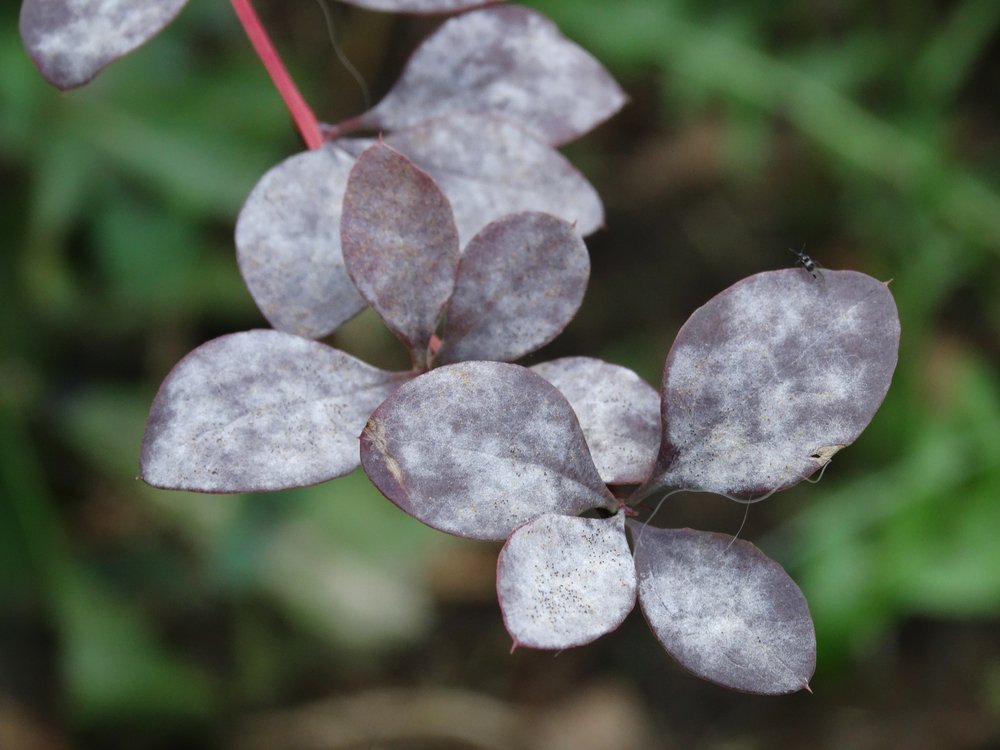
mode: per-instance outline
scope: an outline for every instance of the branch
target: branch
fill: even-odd
[[[231,0],[232,5],[252,45],[283,99],[304,141],[309,149],[316,149],[323,145],[324,139],[317,119],[289,75],[259,18],[250,0]]]

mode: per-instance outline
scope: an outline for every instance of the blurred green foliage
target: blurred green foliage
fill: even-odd
[[[0,261],[0,597],[2,687],[69,715],[73,728],[153,721],[173,724],[214,722],[236,707],[272,702],[321,665],[368,663],[397,643],[415,641],[431,626],[433,605],[420,566],[449,542],[398,512],[357,475],[323,486],[267,496],[204,496],[156,491],[134,480],[145,412],[159,382],[181,355],[211,336],[264,324],[243,287],[233,259],[232,224],[244,197],[265,169],[299,148],[289,120],[224,3],[193,2],[166,32],[77,92],[58,93],[46,85],[23,53],[10,3],[0,25],[0,229],[6,245]],[[1000,5],[993,0],[955,2],[819,3],[543,0],[533,4],[606,64],[635,98],[631,108],[571,151],[608,199],[610,229],[590,244],[628,277],[594,275],[584,312],[567,334],[574,354],[604,355],[655,379],[669,339],[694,305],[747,272],[791,263],[784,248],[810,238],[809,252],[829,266],[852,266],[892,281],[904,330],[897,378],[871,428],[835,461],[821,484],[793,490],[795,512],[757,542],[786,565],[804,589],[816,619],[823,670],[866,653],[907,617],[996,618],[1000,613],[1000,368],[1000,119],[995,102],[1000,83]],[[268,9],[297,79],[323,103],[333,61],[318,7],[260,3]],[[345,45],[368,79],[383,85],[399,62],[388,20],[358,11],[340,16]],[[379,363],[393,358],[391,339],[364,315],[337,340],[348,350]],[[707,132],[708,150],[663,162],[674,174],[628,177],[639,153],[676,149]],[[24,631],[52,632],[54,676],[23,665]],[[357,112],[357,92],[340,82],[344,110],[323,113],[332,121]],[[737,228],[706,236],[703,225]]]

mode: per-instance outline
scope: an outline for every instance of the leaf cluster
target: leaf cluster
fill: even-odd
[[[803,594],[780,566],[749,543],[691,529],[654,529],[629,519],[649,499],[683,490],[715,492],[750,503],[812,476],[866,427],[886,394],[896,362],[900,323],[887,285],[857,272],[790,269],[754,275],[720,293],[690,317],[668,353],[658,393],[625,368],[581,356],[531,367],[508,364],[553,340],[581,305],[590,267],[582,237],[601,226],[604,211],[591,186],[554,150],[618,111],[625,96],[600,65],[538,13],[511,4],[468,11],[447,21],[414,53],[396,86],[371,111],[327,129],[330,143],[285,160],[264,175],[243,206],[236,227],[237,258],[248,289],[274,330],[246,331],[211,340],[188,355],[168,374],[152,406],[142,448],[141,477],[154,486],[210,492],[270,490],[313,484],[347,474],[360,463],[373,483],[401,509],[432,527],[470,538],[506,540],[497,569],[497,589],[505,623],[517,646],[558,649],[581,645],[617,628],[638,601],[657,639],[689,671],[733,689],[784,694],[807,686],[815,665],[815,634]],[[54,4],[25,0],[20,24],[27,47],[44,73],[60,87],[78,85],[161,29],[184,3],[71,2]],[[318,341],[366,306],[370,306],[408,350],[412,370],[385,372]],[[471,2],[384,2],[368,7],[425,12],[457,11]],[[347,136],[358,129],[383,132],[377,140]]]

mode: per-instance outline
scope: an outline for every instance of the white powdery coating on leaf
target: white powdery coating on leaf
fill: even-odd
[[[437,368],[402,387],[374,412],[362,436],[362,464],[375,485],[402,509],[432,527],[461,536],[483,539],[505,539],[516,526],[547,512],[574,514],[595,507],[617,507],[594,466],[576,418],[563,396],[544,379],[522,367],[494,362],[468,362]]]
[[[266,173],[247,198],[237,221],[235,237],[240,270],[251,294],[264,316],[277,329],[312,338],[325,336],[358,313],[366,305],[345,270],[340,241],[340,220],[344,191],[354,159],[336,147],[329,145],[290,157]]]
[[[722,293],[696,312],[682,329],[668,358],[663,382],[664,473],[658,480],[661,484],[738,494],[765,491],[794,484],[825,464],[832,452],[856,440],[885,396],[895,364],[900,326],[892,298],[882,283],[857,272],[824,270],[820,281],[796,268],[752,276]]]
[[[624,516],[620,514],[607,519],[588,519],[550,514],[542,516],[515,530],[501,552],[498,564],[497,589],[505,624],[517,646],[546,649],[561,649],[585,644],[618,627],[634,606],[636,597],[636,571],[624,532]]]
[[[584,357],[568,357],[536,365],[530,368],[555,385],[567,399],[578,416],[594,461],[606,484],[638,484],[648,479],[652,471],[660,440],[660,398],[656,391],[631,370],[596,359]]]
[[[553,340],[572,319],[582,302],[590,272],[589,255],[581,237],[568,222],[549,214],[525,212],[507,216],[485,227],[469,244],[460,261],[453,295],[446,310],[443,343],[438,355],[442,363],[470,360],[515,360]]]
[[[604,225],[603,205],[595,189],[569,161],[548,144],[508,121],[497,117],[466,115],[452,115],[412,126],[388,135],[386,140],[434,177],[451,202],[463,247],[485,225],[508,214],[529,210],[551,213],[573,223],[580,234],[586,237]]]
[[[367,125],[395,130],[438,116],[461,113],[498,115],[513,120],[551,144],[559,145],[583,134],[618,110],[625,101],[624,94],[604,68],[588,53],[562,36],[553,22],[534,11],[518,6],[500,6],[465,13],[446,22],[414,52],[397,84],[381,102],[364,117]]]
[[[749,543],[720,534],[690,530],[644,529],[633,523],[637,545],[635,560],[639,579],[638,597],[645,617],[663,646],[682,666],[701,677],[734,689],[757,693],[784,694],[805,688],[815,668],[815,632],[803,594],[783,569]]]
[[[347,473],[359,465],[358,436],[372,410],[396,388],[402,376],[373,368],[336,349],[290,334],[265,329],[228,335],[206,343],[186,356],[166,378],[153,404],[142,446],[141,477],[153,486],[211,492],[270,490],[316,483]]]
[[[138,47],[156,34],[176,16],[188,0],[24,0],[21,11],[20,28],[27,50],[47,79],[60,88],[79,86],[93,78],[104,66]]]
[[[428,346],[444,308],[452,293],[460,255],[459,238],[448,199],[429,175],[417,167],[403,154],[380,142],[361,153],[350,173],[344,196],[341,220],[341,246],[347,272],[361,294],[392,331],[409,347],[414,364],[423,366]]]

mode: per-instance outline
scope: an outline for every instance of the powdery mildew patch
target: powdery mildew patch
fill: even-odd
[[[523,367],[495,362],[470,362],[440,367],[406,384],[374,412],[362,436],[361,461],[369,477],[383,493],[406,512],[434,528],[471,538],[504,540],[516,526],[549,511],[572,515],[593,507],[616,508],[616,501],[608,492],[590,458],[582,432],[569,404],[551,384]]]
[[[684,529],[680,530],[646,528],[640,539],[638,533],[635,560],[639,581],[638,597],[644,615],[663,646],[682,666],[699,676],[734,689],[757,693],[780,694],[805,689],[815,668],[816,647],[815,634],[808,608],[802,593],[780,565],[764,556],[753,544],[721,534]]]
[[[506,627],[517,646],[547,649],[561,649],[585,644],[618,627],[634,606],[636,597],[636,572],[624,531],[624,516],[620,514],[607,519],[590,519],[548,514],[517,528],[502,549],[498,562],[497,589]]]
[[[386,142],[406,155],[433,176],[450,199],[463,246],[486,224],[507,214],[528,210],[552,213],[572,223],[581,235],[587,236],[604,224],[604,213],[601,201],[593,187],[569,161],[547,143],[506,119],[486,115],[452,114],[447,116],[419,123],[387,135]]]
[[[508,117],[555,146],[582,135],[624,105],[625,95],[603,67],[588,53],[561,35],[554,23],[534,11],[518,6],[498,6],[469,12],[448,20],[414,52],[398,82],[380,103],[363,117],[368,127],[397,130],[434,117],[458,113],[490,113]]]
[[[379,370],[325,345],[282,332],[258,330],[224,336],[204,344],[186,356],[166,378],[152,406],[142,447],[141,474],[144,481],[159,487],[210,492],[262,491],[312,484],[348,473],[359,465],[358,436],[372,410],[394,390],[405,375]]]
[[[568,222],[549,214],[524,212],[510,215],[490,224],[471,240],[459,263],[454,293],[446,309],[443,342],[438,358],[444,363],[479,359],[514,360],[551,341],[573,318],[582,302],[590,271],[589,254],[580,236]]]
[[[606,484],[639,484],[651,475],[660,440],[659,394],[630,369],[587,357],[567,357],[535,365],[531,369],[553,383],[569,401],[578,417],[595,464]]]
[[[350,173],[344,196],[341,220],[341,244],[346,270],[361,294],[390,328],[408,347],[415,363],[422,365],[428,343],[444,307],[452,292],[460,254],[458,235],[449,202],[432,178],[398,152],[382,144],[377,144],[360,155]]]
[[[358,313],[366,306],[345,269],[340,240],[341,209],[348,176],[355,160],[336,146],[328,145],[322,148],[294,155],[268,171],[255,186],[242,207],[236,226],[235,237],[240,270],[250,292],[264,316],[277,329],[312,338],[325,336]]]
[[[176,16],[188,0],[23,0],[21,8],[20,29],[27,50],[47,80],[61,88],[72,88],[87,82],[109,63],[138,47],[156,34]]]
[[[668,357],[664,373],[662,414],[665,436],[658,465],[661,485],[749,495],[791,485],[822,467],[837,449],[852,442],[868,423],[888,390],[898,351],[899,325],[895,305],[884,283],[852,271],[824,271],[819,281],[798,268],[752,276],[722,293],[698,310],[682,328]]]

